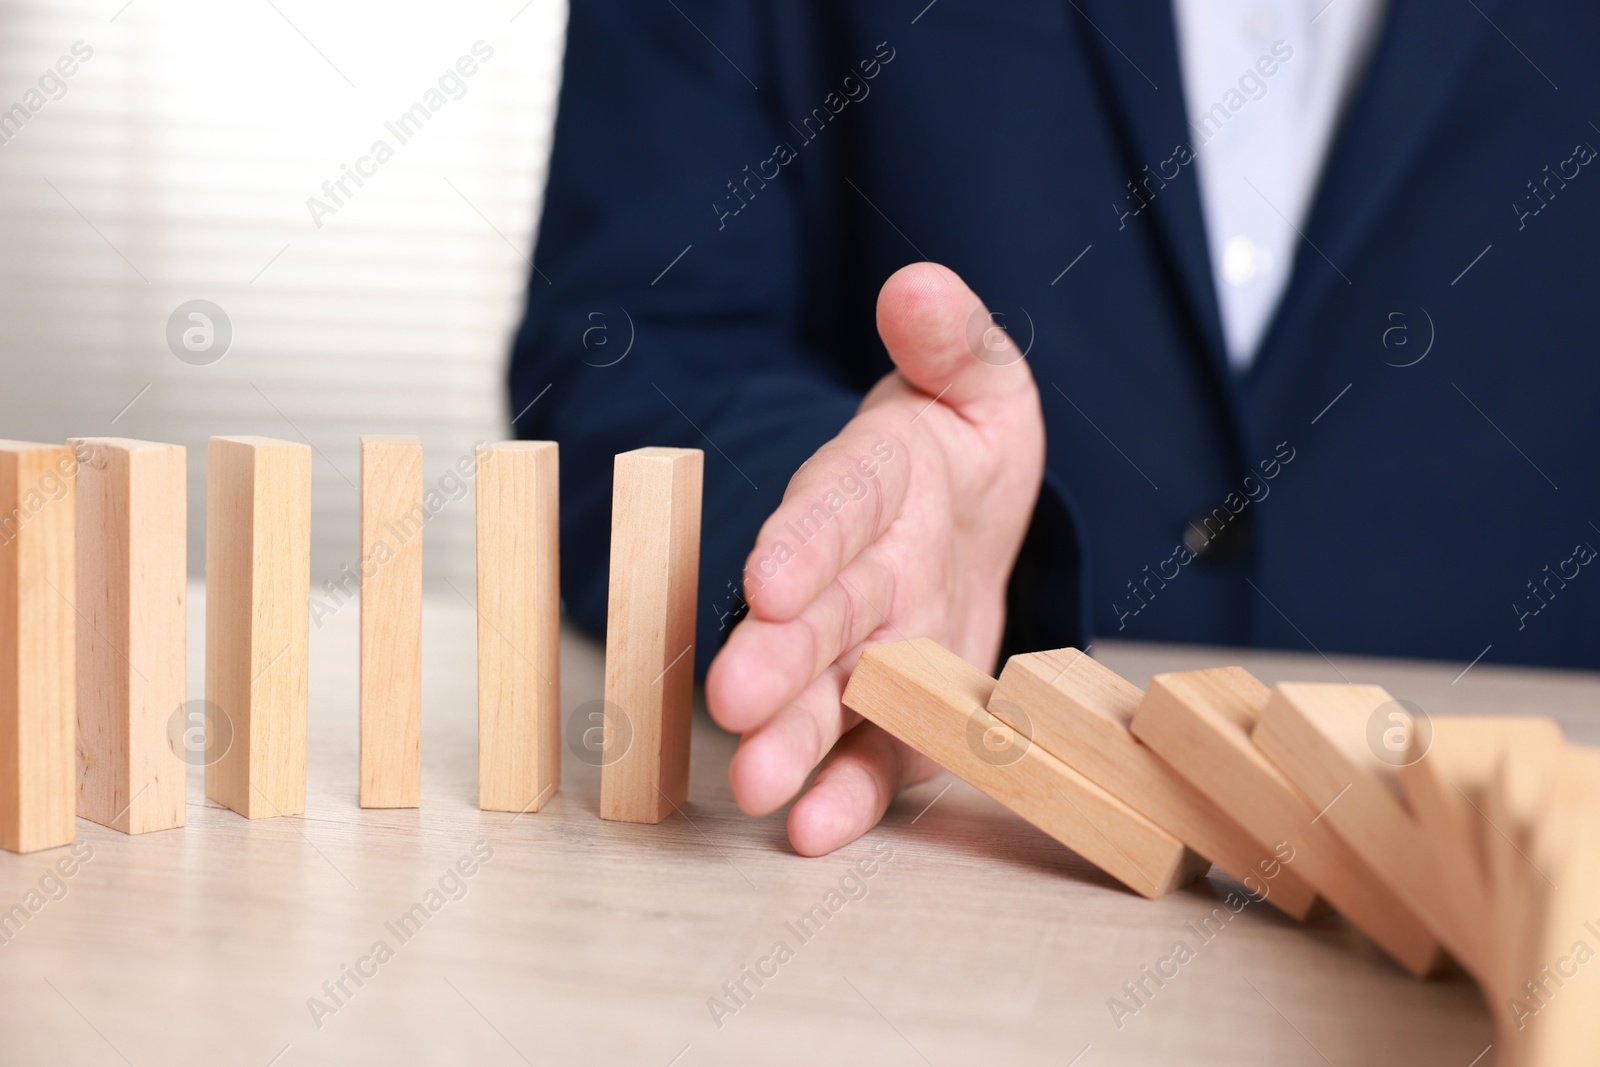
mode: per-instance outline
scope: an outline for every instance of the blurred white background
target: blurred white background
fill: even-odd
[[[314,448],[313,587],[357,559],[359,433],[417,433],[426,444],[430,485],[477,441],[511,436],[502,380],[509,342],[521,310],[548,151],[566,15],[562,0],[384,4],[331,0],[102,0],[0,0],[0,437],[45,441],[109,434],[182,443],[190,449],[190,572],[203,573],[205,440],[215,434],[262,434],[309,442]],[[473,571],[473,509],[470,495],[439,512],[426,531],[427,574],[469,590]],[[180,359],[168,345],[168,320],[178,306],[196,298],[214,302],[231,322],[232,340],[220,360],[201,366]],[[384,140],[394,153],[346,196],[336,206],[322,189]],[[439,105],[404,143],[386,126],[418,103]],[[313,196],[337,208],[317,225],[306,201]]]

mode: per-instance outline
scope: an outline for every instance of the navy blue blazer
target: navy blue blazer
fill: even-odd
[[[873,328],[876,291],[895,268],[925,258],[957,270],[1024,347],[1042,392],[1048,436],[1047,483],[1013,585],[1009,648],[1044,648],[1103,636],[1600,668],[1600,514],[1595,466],[1600,389],[1593,297],[1599,251],[1600,5],[1576,2],[1393,0],[1369,67],[1335,138],[1284,298],[1248,374],[1229,371],[1209,266],[1170,5],[1119,0],[573,0],[548,193],[509,383],[518,434],[562,443],[562,591],[571,616],[598,632],[605,623],[611,456],[648,443],[702,447],[707,455],[697,654],[701,672],[737,615],[743,560],[795,468],[851,417],[864,391],[891,367]]]

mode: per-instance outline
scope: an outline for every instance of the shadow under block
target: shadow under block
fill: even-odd
[[[1379,757],[1367,735],[1374,718],[1380,731],[1400,730],[1410,737],[1412,716],[1380,686],[1319,683],[1282,683],[1274,689],[1252,733],[1252,741],[1274,762],[1330,825],[1443,947],[1477,975],[1484,961],[1471,957],[1466,937],[1460,936],[1426,837],[1404,802],[1398,766]],[[1400,760],[1409,749],[1409,741],[1398,748]]]
[[[703,452],[693,449],[645,448],[615,456],[605,667],[605,711],[609,743],[627,744],[621,754],[602,765],[600,813],[604,819],[658,824],[687,799],[703,464]]]
[[[210,748],[224,743],[209,739],[204,791],[211,799],[250,819],[304,813],[308,682],[311,468],[311,449],[308,445],[261,437],[213,437],[208,446],[206,582],[206,699],[209,703],[207,729],[231,734],[225,749],[213,757]]]
[[[515,441],[490,445],[477,451],[477,545],[479,806],[483,810],[521,813],[540,810],[560,784],[560,622],[558,530],[559,457],[556,443]]]
[[[1489,793],[1503,750],[1526,743],[1561,742],[1561,730],[1553,720],[1539,717],[1434,716],[1431,721],[1431,736],[1413,734],[1407,762],[1399,771],[1405,797],[1424,834],[1449,903],[1465,956],[1462,962],[1489,991],[1495,987],[1494,905],[1485,834],[1496,832],[1485,823]]]
[[[85,438],[68,441],[77,456],[77,606],[81,616],[77,631],[77,814],[130,835],[179,827],[185,824],[185,763],[169,739],[175,716],[182,732],[186,700],[187,462],[183,446],[110,438]]]
[[[1251,741],[1250,735],[1271,692],[1243,669],[1233,667],[1158,675],[1152,679],[1131,730],[1223,810],[1233,815],[1256,838],[1257,844],[1276,853],[1285,846],[1292,850],[1291,865],[1317,892],[1410,973],[1420,976],[1436,970],[1443,958],[1437,941],[1327,824],[1288,779]]]
[[[74,754],[75,692],[75,489],[72,452],[61,446],[0,441],[0,848],[21,854],[68,844],[74,839],[76,798]]]
[[[1204,874],[1210,863],[1184,846],[1179,839],[985,710],[996,684],[992,678],[929,639],[920,639],[868,649],[861,657],[843,696],[844,704],[981,791],[1142,896],[1157,898]]]
[[[1305,919],[1317,905],[1316,893],[1300,876],[1258,845],[1248,833],[1131,733],[1130,727],[1144,692],[1078,649],[1070,648],[1012,656],[1006,663],[987,708],[990,713],[1105,790],[1124,801],[1252,891],[1296,919]]]
[[[1515,1045],[1522,1067],[1554,1067],[1593,1062],[1600,1043],[1600,977],[1588,969],[1600,935],[1600,750],[1574,746],[1563,753],[1554,777],[1547,808],[1533,835],[1531,861],[1549,878],[1538,882],[1540,899],[1530,940],[1532,965],[1528,979],[1535,987],[1510,991],[1522,1001],[1515,1013],[1522,1026]]]
[[[423,526],[429,516],[423,505],[423,448],[419,437],[363,435],[360,439],[361,471],[360,541],[361,573],[359,715],[360,724],[359,801],[362,808],[414,808],[420,805],[420,765]]]

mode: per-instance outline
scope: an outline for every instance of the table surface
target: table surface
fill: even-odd
[[[79,863],[61,878],[63,851],[0,857],[0,912],[25,902],[33,916],[0,950],[0,1064],[640,1064],[1116,1065],[1169,1063],[1468,1067],[1493,1040],[1489,1018],[1475,987],[1462,977],[1424,983],[1408,979],[1333,915],[1299,927],[1265,906],[1247,906],[1118,1026],[1107,1002],[1171,950],[1233,887],[1221,874],[1157,901],[1143,901],[966,785],[944,776],[906,792],[872,834],[828,858],[801,859],[787,847],[782,813],[752,820],[732,804],[725,769],[735,741],[697,713],[690,803],[659,827],[608,823],[597,818],[599,771],[565,750],[562,788],[541,812],[515,817],[476,809],[475,610],[448,590],[425,606],[423,800],[421,810],[361,811],[357,804],[357,610],[353,604],[312,630],[307,814],[252,823],[203,799],[199,770],[190,771],[188,827],[134,838],[79,820]],[[1104,642],[1095,654],[1139,685],[1155,672],[1239,663],[1263,678],[1375,682],[1433,714],[1539,712],[1557,716],[1576,740],[1600,737],[1600,675],[1336,657]],[[602,655],[595,641],[570,633],[563,642],[563,714],[600,696]],[[202,596],[191,595],[190,692],[202,693]],[[419,903],[427,921],[405,930],[394,924]],[[801,928],[798,921],[820,904],[826,923]],[[723,983],[742,979],[749,996],[729,999]]]

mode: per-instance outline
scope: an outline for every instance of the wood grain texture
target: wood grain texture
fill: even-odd
[[[1211,864],[1125,802],[1066,765],[987,710],[996,683],[984,673],[929,639],[921,639],[867,649],[853,672],[843,698],[844,705],[878,725],[1056,839],[1134,891],[1148,898],[1160,897],[1204,874]]]
[[[1286,846],[1292,851],[1292,866],[1332,905],[1412,974],[1421,975],[1435,971],[1442,961],[1439,945],[1394,893],[1375,876],[1280,770],[1253,743],[1250,736],[1270,696],[1271,691],[1242,669],[1236,667],[1155,675],[1133,722],[1132,730],[1214,802],[1241,822],[1262,847],[1277,852]]]
[[[562,788],[536,817],[481,812],[476,803],[475,615],[467,585],[425,593],[425,772],[420,810],[361,810],[356,801],[358,612],[345,608],[312,628],[307,811],[305,819],[249,821],[205,800],[193,773],[186,829],[134,838],[80,819],[74,848],[0,860],[0,1063],[70,1067],[124,1064],[84,1017],[135,1065],[266,1064],[292,1043],[275,1067],[522,1063],[508,1041],[536,1064],[665,1066],[691,1042],[676,1067],[707,1064],[924,1066],[906,1038],[941,1067],[980,1064],[1062,1067],[1092,1043],[1074,1067],[1330,1067],[1466,1067],[1492,1064],[1500,1050],[1481,997],[1462,975],[1418,983],[1390,965],[1336,914],[1302,928],[1266,907],[1247,907],[1119,1030],[1105,1007],[1234,887],[1218,874],[1153,902],[1128,891],[1037,829],[946,772],[903,791],[861,840],[823,858],[799,857],[785,842],[785,810],[757,819],[741,813],[730,792],[727,764],[738,742],[696,708],[690,805],[657,827],[597,820],[600,770],[565,747]],[[1261,679],[1348,677],[1380,682],[1438,714],[1495,714],[1514,704],[1556,715],[1574,739],[1600,742],[1600,674],[1479,665],[1452,687],[1464,663],[1414,662],[1097,639],[1095,656],[1132,682],[1172,668],[1242,662]],[[482,840],[494,857],[403,947],[384,928],[417,903]],[[562,688],[568,713],[602,696],[603,645],[572,628],[562,639]],[[381,937],[398,953],[318,1030],[305,1004]],[[783,938],[797,956],[718,1029],[705,1003]],[[83,848],[66,895],[18,925],[7,912]],[[805,945],[784,928],[835,890],[865,886]],[[205,591],[190,586],[191,693],[202,692]],[[861,882],[856,864],[886,847],[894,858]]]
[[[1518,1021],[1522,1024],[1511,1067],[1555,1067],[1594,1062],[1600,1046],[1600,980],[1588,971],[1600,941],[1600,749],[1574,746],[1562,752],[1545,812],[1533,835],[1531,861],[1549,878],[1535,885],[1539,898],[1531,940],[1531,988],[1510,991],[1522,1000]]]
[[[25,853],[72,843],[75,831],[75,769],[74,764],[76,611],[74,454],[67,448],[53,445],[0,440],[0,849]]]
[[[1546,894],[1553,884],[1552,874],[1541,867],[1535,855],[1534,839],[1537,827],[1545,818],[1566,754],[1565,738],[1538,731],[1519,738],[1518,743],[1502,750],[1485,806],[1486,822],[1483,834],[1494,905],[1495,980],[1489,984],[1497,1025],[1509,1063],[1516,1066],[1524,1056],[1526,1031],[1515,1009],[1517,999],[1527,996],[1526,983],[1537,979],[1540,968],[1550,961],[1539,959],[1538,931]]]
[[[1259,846],[1234,818],[1225,814],[1130,731],[1144,692],[1081,651],[1069,648],[1012,656],[1005,665],[987,708],[992,715],[1030,737],[1037,745],[1141,813],[1291,917],[1303,920],[1317,908],[1318,897],[1299,875]]]
[[[1463,941],[1464,965],[1483,983],[1491,1000],[1501,980],[1495,972],[1494,907],[1485,836],[1496,832],[1485,822],[1488,796],[1503,750],[1542,736],[1559,745],[1561,737],[1560,727],[1549,718],[1496,716],[1433,716],[1428,736],[1413,735],[1409,761],[1401,769],[1401,781],[1408,804],[1422,830]]]
[[[624,750],[602,766],[601,818],[656,824],[680,807],[687,797],[701,511],[703,453],[697,449],[645,448],[615,456],[606,641],[606,715],[618,717],[617,729],[630,738]]]
[[[171,737],[186,729],[187,463],[183,446],[113,438],[84,438],[68,441],[78,458],[76,551],[79,622],[77,629],[77,815],[132,835],[184,826],[186,761],[172,747]]]
[[[1277,765],[1333,829],[1406,907],[1407,912],[1459,961],[1477,973],[1484,961],[1473,959],[1467,949],[1468,940],[1451,921],[1453,914],[1425,835],[1405,804],[1398,767],[1409,750],[1408,731],[1413,728],[1413,715],[1380,686],[1286,682],[1275,687],[1252,733],[1252,741]],[[1392,762],[1377,753],[1389,753],[1385,738],[1397,732],[1401,736]]]
[[[311,449],[308,445],[262,437],[214,437],[209,441],[207,488],[206,700],[211,704],[209,729],[225,723],[232,743],[205,768],[206,796],[250,819],[301,814],[305,808],[307,727],[311,472]]]
[[[420,804],[422,663],[423,528],[429,516],[423,505],[423,447],[419,437],[364,435],[360,439],[361,471],[360,540],[361,575],[360,716],[359,802],[363,808],[414,808]]]
[[[478,701],[479,807],[487,811],[531,812],[540,810],[556,792],[561,780],[560,742],[559,455],[555,442],[517,442],[498,443],[478,450],[477,495]]]

